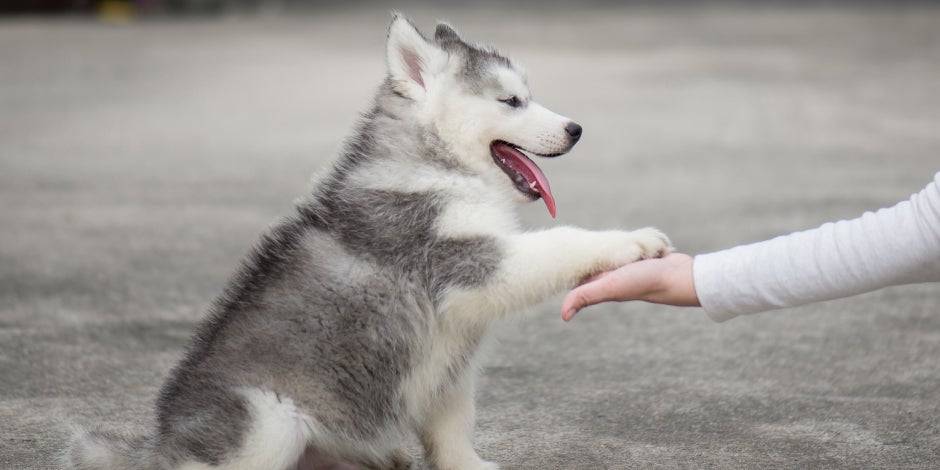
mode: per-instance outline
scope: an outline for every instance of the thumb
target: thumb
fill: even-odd
[[[618,283],[615,282],[618,277],[616,272],[612,272],[592,280],[577,287],[568,293],[563,301],[562,308],[562,319],[569,322],[579,310],[588,306],[608,301],[618,300],[624,297],[625,293],[622,288],[618,288]]]

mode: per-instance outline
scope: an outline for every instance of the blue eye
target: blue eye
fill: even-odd
[[[517,108],[521,106],[522,104],[518,97],[516,96],[511,96],[511,97],[504,99],[500,99],[499,101],[513,108]]]

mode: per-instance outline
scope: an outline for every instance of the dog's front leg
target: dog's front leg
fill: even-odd
[[[463,372],[463,377],[451,388],[444,395],[429,414],[419,434],[426,453],[427,461],[434,470],[497,470],[499,465],[481,459],[474,449],[471,441],[475,420],[474,391],[474,368],[469,368]]]
[[[656,229],[648,228],[632,231],[591,231],[570,227],[559,227],[543,231],[514,234],[501,239],[503,257],[497,270],[483,286],[469,289],[455,289],[448,293],[446,300],[448,307],[468,318],[478,318],[486,312],[501,315],[537,304],[552,295],[573,287],[586,276],[606,270],[610,270],[641,259],[664,256],[671,248],[668,238]]]

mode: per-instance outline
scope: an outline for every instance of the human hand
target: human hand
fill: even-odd
[[[568,321],[581,309],[591,305],[609,301],[621,301],[640,300],[654,303],[678,306],[701,306],[695,291],[692,269],[693,257],[680,253],[672,253],[662,258],[645,260],[625,265],[617,269],[594,276],[571,291],[564,299],[561,311],[563,320]]]

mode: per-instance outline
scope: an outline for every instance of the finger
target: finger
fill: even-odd
[[[629,287],[629,282],[618,282],[621,276],[617,276],[612,273],[605,275],[596,280],[582,285],[574,289],[566,295],[562,305],[562,317],[564,321],[570,321],[578,311],[588,306],[603,302],[622,299],[630,296]]]
[[[581,286],[598,280],[603,278],[611,273],[611,271],[603,271],[598,273],[587,276],[578,282],[577,286]]]

